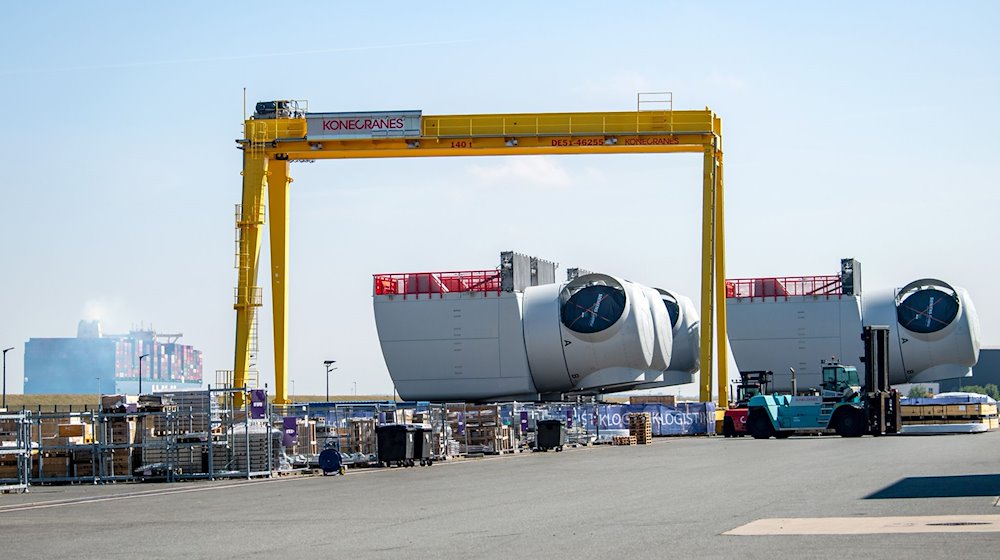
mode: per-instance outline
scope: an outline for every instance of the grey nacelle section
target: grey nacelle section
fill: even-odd
[[[741,301],[732,297],[727,303],[727,329],[734,357],[740,371],[769,370],[774,372],[774,390],[787,391],[791,389],[791,376],[789,368],[795,368],[798,388],[819,387],[821,380],[821,359],[838,358],[844,363],[859,366],[863,350],[861,335],[861,304],[859,296],[826,299],[803,296],[795,296],[774,301]]]
[[[521,321],[521,294],[505,292],[499,294],[467,292],[450,294],[375,296],[374,309],[376,324],[385,362],[398,392],[402,398],[412,400],[483,400],[536,393],[528,367]]]

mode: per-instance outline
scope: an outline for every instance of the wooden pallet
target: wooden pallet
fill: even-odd
[[[646,411],[641,413],[628,413],[627,418],[630,434],[635,437],[638,444],[646,445],[652,443],[652,427],[651,414]]]
[[[612,436],[612,445],[626,446],[637,445],[637,440],[636,436],[631,435],[629,436]]]

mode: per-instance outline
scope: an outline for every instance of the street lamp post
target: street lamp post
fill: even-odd
[[[2,406],[1,408],[6,409],[6,353],[14,349],[14,347],[10,347],[2,350],[3,356],[3,387]]]
[[[138,394],[141,395],[142,393],[142,360],[150,355],[148,354],[144,354],[139,357],[139,375],[138,382],[139,380],[138,390]]]
[[[332,364],[336,363],[336,360],[326,360],[322,363],[326,366],[326,402],[330,402],[329,388],[329,384],[330,372],[338,368],[331,368]]]

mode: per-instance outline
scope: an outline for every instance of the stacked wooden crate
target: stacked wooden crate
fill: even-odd
[[[70,475],[76,477],[97,477],[100,475],[99,470],[98,454],[96,454],[93,446],[87,445],[82,445],[72,451],[71,458],[71,471]]]
[[[3,450],[0,454],[0,479],[7,479],[12,482],[20,480],[19,460],[23,459],[30,452],[27,440],[20,440],[19,435],[27,435],[25,430],[28,420],[24,418],[16,418],[12,415],[9,417],[0,419],[0,446]]]
[[[676,406],[676,396],[672,395],[642,395],[640,396],[633,396],[629,397],[629,403],[634,405],[637,404],[658,404],[668,406]]]
[[[77,414],[72,414],[68,416],[63,414],[39,415],[32,431],[32,440],[39,442],[39,449],[33,461],[32,478],[50,479],[67,478],[73,476],[71,470],[73,449],[79,444],[83,443],[82,431],[86,429],[82,425],[82,418]],[[80,437],[61,434],[71,434],[81,433]]]
[[[145,410],[154,410],[158,404],[163,413],[154,416],[153,435],[158,436],[176,435],[205,432],[210,432],[212,417],[212,402],[208,391],[185,391],[151,396],[143,398],[159,398],[161,403],[139,403],[145,405]]]
[[[376,454],[376,436],[375,432],[376,422],[374,418],[349,418],[347,421],[347,437],[340,442],[342,446],[342,452],[354,454],[359,453],[365,455],[372,455]]]
[[[999,422],[997,403],[973,402],[967,403],[933,404],[905,404],[900,407],[901,415],[904,425],[972,424],[983,424],[987,430],[998,429]]]
[[[300,454],[311,455],[317,454],[317,424],[315,420],[308,420],[300,418],[297,422],[296,435],[295,443],[290,450],[286,449],[286,451],[296,455]]]
[[[208,459],[212,425],[212,400],[208,391],[182,391],[152,395],[143,395],[138,404],[140,409],[147,414],[143,416],[145,424],[141,461],[142,466],[163,465],[155,469],[146,469],[152,472],[160,472],[168,468],[175,475],[205,474],[209,468]]]
[[[140,424],[136,417],[115,416],[106,419],[105,432],[103,442],[109,445],[104,454],[105,468],[105,475],[118,477],[125,476],[132,476],[135,466],[133,458],[142,459],[135,450],[135,446],[142,443],[141,431],[136,427]]]
[[[70,417],[68,421],[57,425],[57,430],[58,438],[62,439],[61,444],[70,445],[78,445],[89,444],[93,442],[93,436],[92,425],[89,423],[83,423],[79,417]]]
[[[208,467],[208,439],[206,434],[199,433],[153,439],[142,448],[142,466],[161,465],[176,475],[206,474]]]
[[[632,435],[626,436],[621,435],[617,435],[612,437],[612,445],[637,445],[637,440],[636,436]]]
[[[135,447],[143,442],[142,420],[137,414],[137,396],[115,395],[102,395],[101,402],[102,417],[99,425],[95,427],[95,437],[104,447],[102,454],[95,459],[91,454],[81,448],[74,453],[74,466],[79,476],[91,476],[90,471],[96,465],[98,472],[92,476],[124,477],[132,476],[137,462],[141,461],[141,457]]]
[[[461,410],[462,416],[458,415],[459,410],[449,411],[448,417],[452,430],[452,437],[458,441],[460,453],[477,453],[496,454],[510,452],[515,448],[514,432],[502,422],[499,405],[467,405]],[[460,434],[459,425],[460,418],[464,424],[464,435]]]
[[[283,436],[281,430],[273,430],[265,426],[250,426],[249,441],[247,432],[243,426],[235,426],[231,431],[229,438],[231,446],[233,460],[231,465],[234,470],[246,472],[248,468],[252,472],[268,472],[278,466],[282,447]],[[269,446],[268,437],[270,437],[270,456],[268,452]]]
[[[627,416],[630,436],[635,436],[637,444],[643,445],[652,443],[652,425],[651,414],[648,412],[643,412],[639,413],[629,413]]]

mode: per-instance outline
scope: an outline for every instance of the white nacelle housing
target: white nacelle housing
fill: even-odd
[[[411,295],[404,292],[414,283],[407,278],[392,283],[393,294],[376,294],[374,304],[376,323],[385,360],[400,396],[410,400],[482,400],[555,398],[567,393],[590,393],[691,383],[698,364],[698,316],[689,299],[604,274],[586,274],[566,283],[529,286],[520,291],[448,292],[446,279],[436,283],[441,289],[427,289]]]
[[[969,375],[978,358],[980,343],[978,316],[967,292],[939,280],[925,279],[914,281],[899,289],[845,294],[838,290],[819,292],[816,286],[826,288],[831,285],[812,281],[812,277],[797,277],[790,279],[756,279],[754,289],[739,290],[727,299],[728,333],[739,370],[770,370],[774,372],[774,390],[787,391],[791,388],[790,368],[795,368],[798,389],[820,386],[820,360],[835,357],[845,363],[862,367],[863,345],[860,337],[864,326],[888,326],[890,330],[888,375],[890,384],[937,381]],[[809,283],[809,289],[795,291],[788,282]]]
[[[681,377],[686,376],[691,378],[680,383],[694,382],[694,374],[698,372],[700,367],[700,322],[698,312],[690,298],[673,292],[657,289],[671,318],[673,343],[668,374]],[[676,306],[676,316],[673,310]]]
[[[978,360],[980,341],[978,315],[966,290],[953,287],[943,281],[932,279],[920,279],[892,292],[883,292],[864,296],[863,301],[863,317],[865,325],[888,325],[890,329],[890,383],[929,382],[966,376]]]

